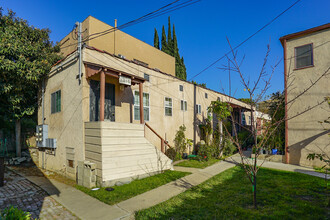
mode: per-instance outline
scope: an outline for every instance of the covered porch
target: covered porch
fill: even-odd
[[[125,72],[114,69],[113,68],[93,63],[85,62],[86,79],[89,86],[89,122],[100,121],[108,121],[126,123],[133,123],[132,108],[134,104],[133,89],[139,93],[139,100],[135,100],[139,103],[139,123],[144,124],[143,88],[144,78]]]

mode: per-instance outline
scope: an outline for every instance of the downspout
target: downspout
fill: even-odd
[[[286,40],[285,38],[283,42],[284,54],[284,83],[285,91],[284,89],[285,95],[285,160],[288,165],[289,162],[289,158],[288,141],[288,124],[287,117],[288,119],[287,110],[287,51]]]
[[[196,111],[196,84],[194,84],[194,99],[193,112],[194,116],[193,125],[193,137],[194,149],[193,149],[196,153],[196,126],[197,120],[196,116],[197,118]]]

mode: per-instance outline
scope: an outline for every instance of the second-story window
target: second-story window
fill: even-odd
[[[172,116],[172,98],[166,97],[165,98],[165,104],[164,102],[165,108],[165,116]]]
[[[307,44],[309,45],[298,46],[300,47],[295,47],[295,67],[296,69],[313,66],[313,49],[312,44]]]
[[[61,111],[61,90],[59,90],[51,94],[51,114],[53,114]]]
[[[205,94],[205,98],[207,99],[208,98],[208,94],[206,92]]]
[[[183,91],[183,85],[179,85],[179,90],[182,91]]]

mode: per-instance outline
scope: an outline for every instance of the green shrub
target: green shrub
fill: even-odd
[[[201,158],[202,160],[206,160],[206,161],[210,159],[215,157],[216,156],[216,152],[217,152],[215,147],[210,146],[206,145],[201,145],[198,150],[198,154]]]
[[[0,219],[7,220],[30,220],[31,218],[31,214],[29,212],[25,212],[15,207],[11,206],[10,207],[5,209],[0,212]]]
[[[168,148],[165,153],[165,155],[171,159],[172,160],[174,160],[177,154],[177,153],[174,148]]]
[[[240,143],[242,148],[245,149],[249,147],[252,147],[254,144],[254,140],[253,136],[250,132],[245,130],[246,131],[242,131],[238,133],[238,139]]]
[[[175,147],[176,152],[180,153],[182,155],[184,151],[185,151],[187,146],[186,144],[186,140],[185,133],[186,129],[185,125],[181,125],[179,128],[179,129],[176,133],[174,141]]]
[[[226,156],[233,155],[237,150],[237,148],[235,144],[233,143],[232,142],[230,139],[226,138],[225,140],[224,138],[224,144],[223,155]]]

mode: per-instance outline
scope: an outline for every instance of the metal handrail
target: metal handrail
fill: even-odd
[[[164,154],[165,153],[164,144],[168,146],[169,148],[173,148],[168,144],[168,141],[167,141],[160,136],[149,124],[145,123],[145,126],[151,130],[159,139],[160,137],[161,143],[161,150]]]

